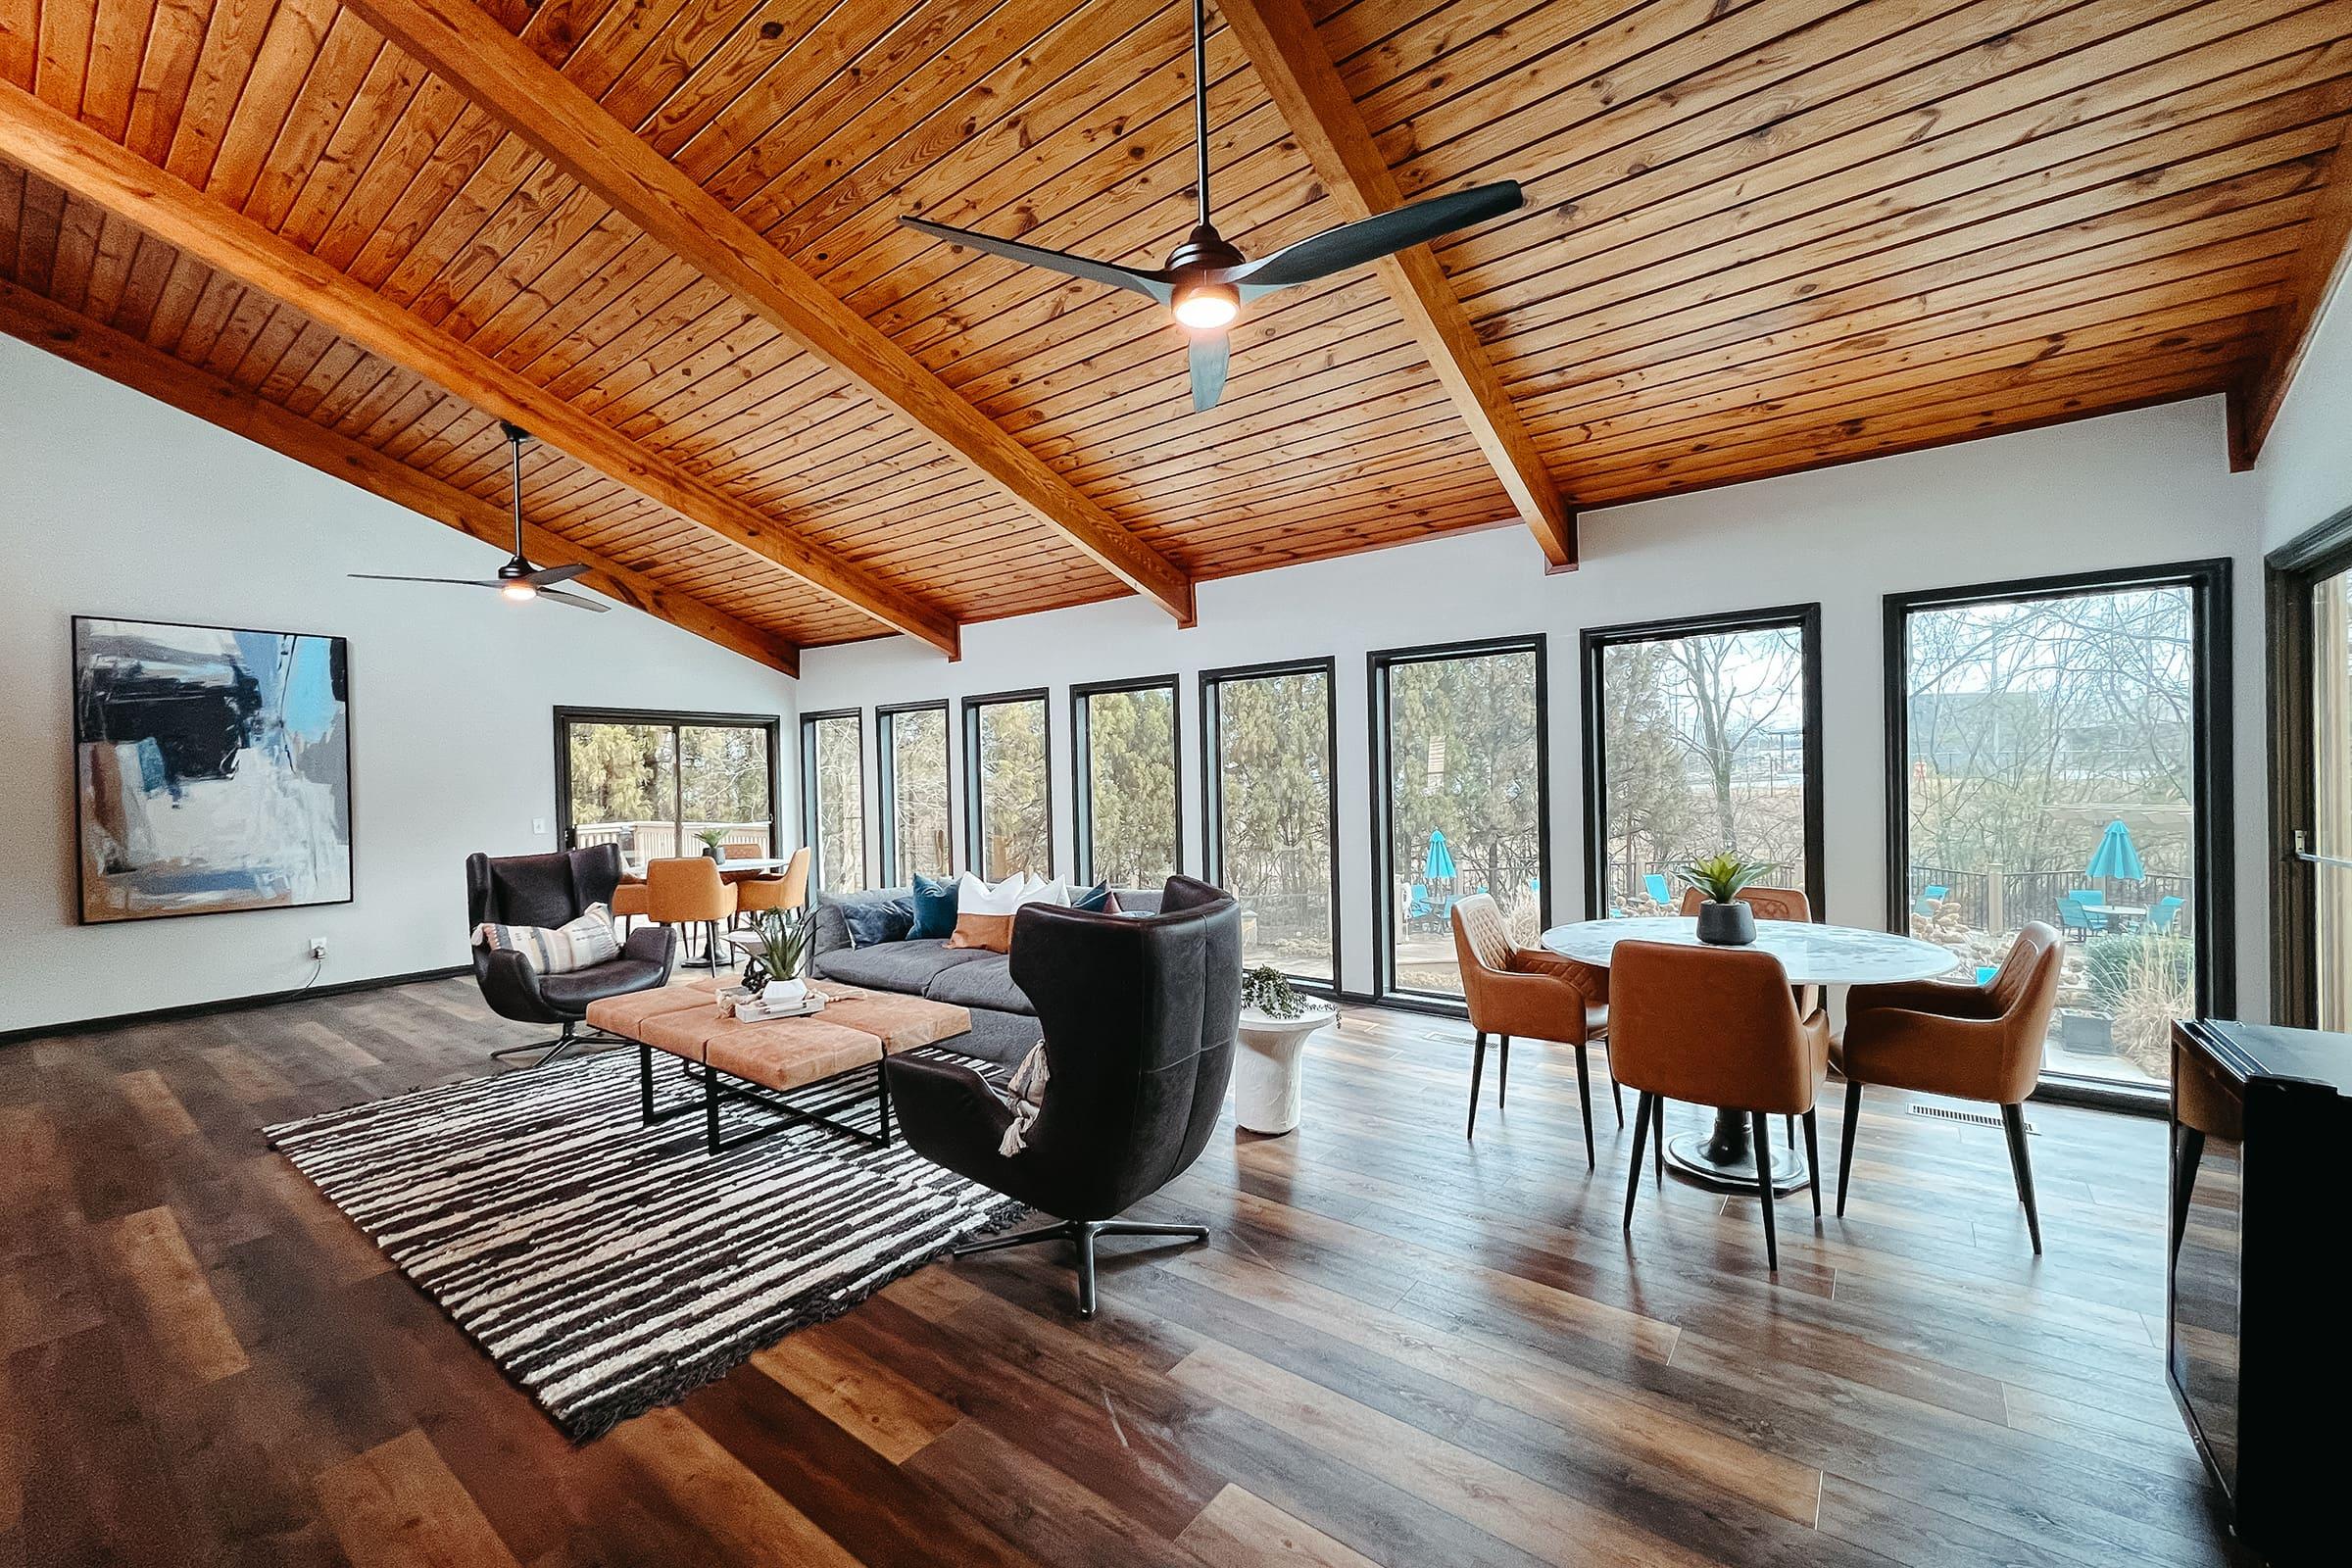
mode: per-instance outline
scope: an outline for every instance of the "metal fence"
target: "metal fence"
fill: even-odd
[[[646,860],[701,854],[702,846],[696,834],[715,829],[724,835],[724,845],[731,851],[763,858],[771,856],[770,824],[764,820],[754,822],[689,821],[681,825],[670,821],[640,820],[573,824],[572,846],[582,848],[604,843],[619,845],[625,863],[640,868]]]
[[[2154,908],[2168,895],[2193,904],[2193,877],[2150,875],[2136,881],[2087,878],[2079,870],[2011,871],[1998,868],[1977,871],[1916,865],[1909,868],[1906,901],[1917,911],[1931,887],[1947,890],[1936,902],[1938,909],[1958,908],[1971,929],[1992,932],[2012,931],[2034,919],[2060,926],[2060,900],[2070,892],[2094,889],[2109,906]]]

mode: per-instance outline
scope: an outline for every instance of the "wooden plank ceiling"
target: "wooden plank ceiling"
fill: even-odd
[[[1189,6],[1105,0],[495,0],[486,13],[794,264],[1183,579],[1198,580],[1509,520],[1531,510],[1527,464],[1504,485],[1493,426],[1516,421],[1558,497],[1585,509],[2220,390],[2261,417],[2343,244],[2345,193],[2328,186],[2352,103],[2352,2],[2195,0],[1305,0],[1359,121],[1404,200],[1508,177],[1528,186],[1527,210],[1445,244],[1404,311],[1377,270],[1260,301],[1236,328],[1230,389],[1209,414],[1191,411],[1180,335],[1149,302],[934,242],[896,223],[904,212],[1108,259],[1156,266],[1192,222]],[[56,139],[38,105],[183,182],[189,205],[314,257],[526,391],[591,416],[686,487],[658,493],[545,445],[526,464],[532,520],[640,587],[782,651],[876,635],[886,620],[664,500],[710,492],[856,581],[957,623],[1112,597],[1129,583],[865,382],[805,350],[728,283],[703,274],[334,0],[0,0],[0,134]],[[62,153],[42,174],[0,160],[0,325],[173,397],[267,403],[462,495],[503,505],[506,479],[494,412],[146,230]],[[1333,134],[1292,124],[1319,74],[1274,60],[1278,100],[1248,58],[1293,7],[1259,5],[1231,32],[1212,9],[1208,68],[1218,224],[1252,256],[1346,220],[1309,159]],[[1449,284],[1505,401],[1463,415],[1463,375],[1431,368],[1435,285]]]

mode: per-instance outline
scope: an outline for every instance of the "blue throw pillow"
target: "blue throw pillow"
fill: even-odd
[[[955,878],[935,879],[916,873],[913,877],[911,938],[943,941],[954,933],[957,915],[958,884]]]
[[[1071,902],[1071,908],[1089,912],[1103,912],[1109,904],[1111,890],[1106,880],[1074,897]]]
[[[906,940],[912,929],[915,910],[903,899],[842,901],[839,905],[853,949]]]

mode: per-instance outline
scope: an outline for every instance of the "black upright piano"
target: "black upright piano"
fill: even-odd
[[[2343,1561],[2352,1528],[2352,1496],[2347,1494],[2345,1422],[2352,1412],[2352,1303],[2344,1294],[2352,1233],[2352,1037],[2226,1021],[2192,1020],[2174,1026],[2173,1125],[2167,1351],[2169,1381],[2203,1460],[2229,1499],[2233,1528],[2244,1543],[2277,1565]]]

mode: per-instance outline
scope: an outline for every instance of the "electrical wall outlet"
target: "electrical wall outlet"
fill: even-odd
[[[547,818],[535,817],[532,820],[532,833],[536,836],[544,836],[548,830]]]
[[[314,937],[310,942],[308,948],[308,956],[315,961],[324,961],[328,954],[327,940],[322,937]]]

